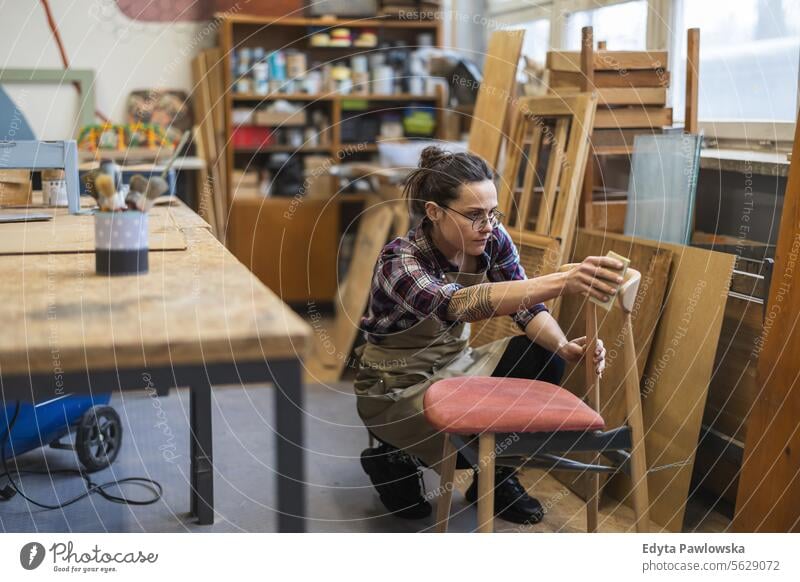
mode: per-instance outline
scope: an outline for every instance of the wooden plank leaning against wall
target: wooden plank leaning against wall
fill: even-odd
[[[795,162],[790,166],[775,256],[775,263],[763,331],[753,350],[758,352],[757,387],[758,392],[747,422],[747,433],[733,529],[739,532],[800,532],[800,431],[797,426],[800,415],[800,368],[797,364],[800,360],[800,284],[797,280],[800,251],[800,166]],[[800,122],[796,124],[792,158],[796,161],[800,156]]]

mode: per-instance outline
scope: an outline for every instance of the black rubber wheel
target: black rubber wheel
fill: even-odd
[[[80,419],[76,432],[75,447],[78,458],[85,469],[89,473],[101,470],[111,465],[118,455],[122,440],[122,427],[119,416],[111,406],[99,405],[87,410]]]

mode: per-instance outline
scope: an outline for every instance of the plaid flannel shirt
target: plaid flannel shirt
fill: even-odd
[[[423,222],[420,226],[411,229],[405,237],[396,238],[384,247],[374,269],[368,312],[361,322],[368,341],[379,343],[383,335],[410,328],[417,322],[428,317],[434,317],[443,322],[453,321],[447,314],[448,306],[453,294],[464,285],[446,282],[445,272],[458,272],[458,267],[449,262],[433,243],[427,233]],[[494,282],[526,279],[525,271],[519,261],[519,254],[508,233],[501,224],[494,230],[479,260],[479,272],[486,269],[488,280]],[[535,315],[548,309],[541,303],[530,308],[521,310],[510,316],[523,331]]]

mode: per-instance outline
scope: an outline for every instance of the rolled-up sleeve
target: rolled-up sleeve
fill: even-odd
[[[426,265],[411,253],[400,251],[382,256],[377,267],[377,283],[385,295],[407,311],[421,318],[433,316],[443,321],[448,320],[447,312],[453,294],[464,286],[457,283],[445,283],[437,279]]]
[[[491,281],[500,281],[523,280],[527,279],[526,273],[520,262],[519,254],[510,236],[503,226],[499,225],[494,232],[494,260],[488,274]],[[533,318],[542,311],[549,311],[543,303],[538,303],[529,308],[523,308],[510,316],[523,332]]]

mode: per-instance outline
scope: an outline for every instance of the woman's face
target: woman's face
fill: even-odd
[[[479,230],[473,230],[473,219],[480,219],[486,217],[493,211],[497,209],[498,204],[496,187],[490,179],[484,181],[468,183],[460,186],[457,199],[447,204],[447,208],[431,202],[426,203],[426,213],[439,233],[439,241],[447,245],[448,249],[442,249],[445,253],[452,252],[462,252],[468,255],[479,256],[484,250],[493,230],[490,224],[486,224]]]

